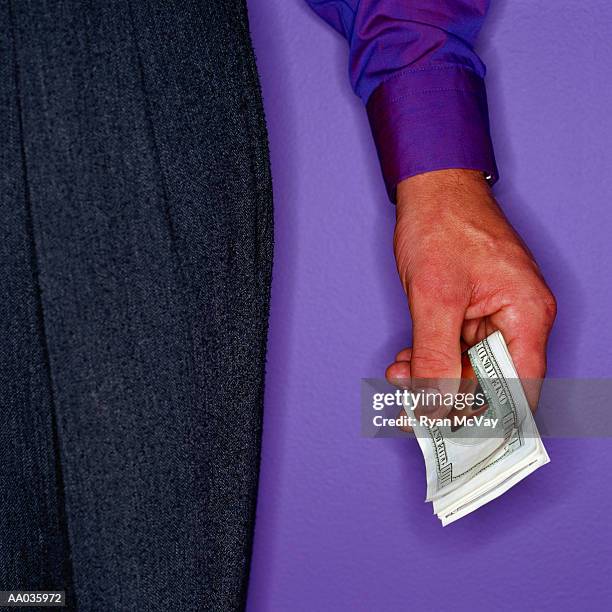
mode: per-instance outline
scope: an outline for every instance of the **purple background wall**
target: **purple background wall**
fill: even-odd
[[[610,440],[547,440],[552,463],[488,506],[443,530],[424,502],[425,480],[421,455],[414,440],[364,439],[360,436],[359,378],[381,376],[395,352],[410,342],[408,310],[396,274],[391,249],[394,210],[386,200],[364,110],[347,83],[345,42],[307,9],[302,0],[250,0],[251,26],[262,79],[271,143],[276,202],[276,256],[269,356],[263,461],[249,606],[250,611],[422,610],[458,608],[512,610],[594,609],[611,603],[612,534],[610,524]],[[496,192],[507,214],[534,252],[559,300],[559,316],[550,347],[551,376],[609,377],[612,360],[612,259],[609,254],[612,231],[612,46],[609,41],[612,5],[608,0],[573,1],[495,0],[479,48],[490,72],[487,79],[494,139],[502,177]]]

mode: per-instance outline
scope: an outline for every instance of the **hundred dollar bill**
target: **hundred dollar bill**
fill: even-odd
[[[457,520],[500,495],[539,467],[549,462],[549,458],[541,440],[521,383],[501,333],[497,331],[471,348],[468,354],[479,388],[486,398],[486,411],[476,418],[459,417],[460,427],[454,419],[433,419],[425,424],[416,420],[414,430],[426,463],[427,485],[427,501],[433,502],[434,511],[445,525]]]

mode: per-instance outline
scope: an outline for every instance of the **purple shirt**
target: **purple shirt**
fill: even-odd
[[[489,130],[487,102],[484,82],[485,66],[473,50],[475,39],[481,28],[490,0],[307,0],[311,7],[349,41],[349,73],[352,86],[367,106],[367,110],[389,196],[394,201],[397,185],[401,180],[423,172],[449,168],[464,168],[480,170],[493,180],[498,177]]]

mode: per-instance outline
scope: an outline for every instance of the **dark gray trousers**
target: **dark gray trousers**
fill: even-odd
[[[0,0],[0,421],[0,589],[66,589],[70,610],[233,610],[244,606],[254,517],[260,447],[262,398],[272,253],[272,204],[265,126],[244,0]]]

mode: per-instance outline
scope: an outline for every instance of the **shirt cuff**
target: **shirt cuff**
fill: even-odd
[[[489,129],[487,98],[483,79],[468,68],[453,66],[437,66],[427,68],[402,71],[392,76],[377,87],[368,100],[367,110],[389,197],[394,203],[397,184],[403,179],[429,171],[453,168],[481,170],[491,182],[496,182],[498,175]]]

